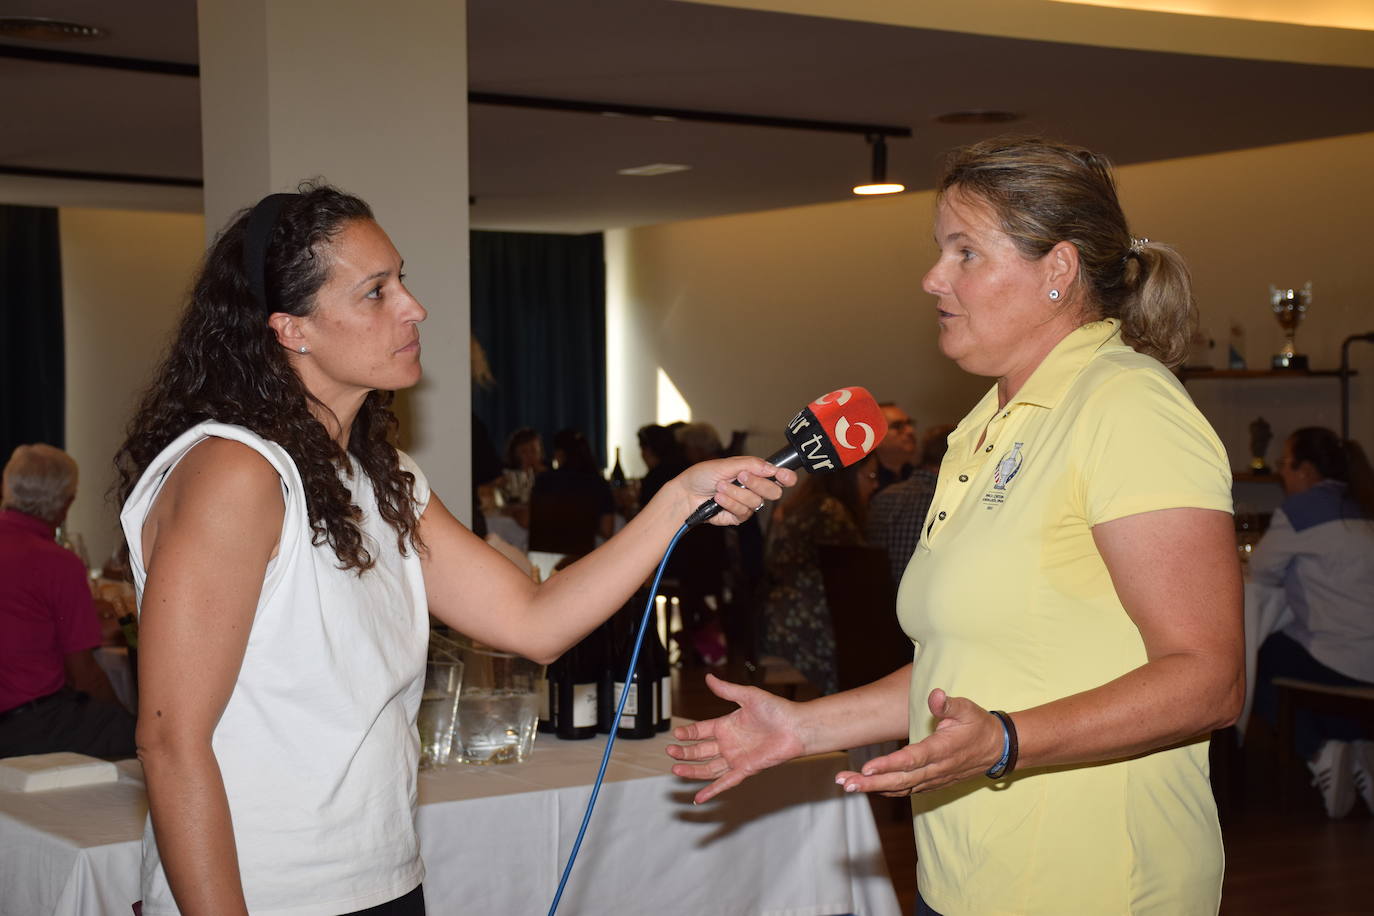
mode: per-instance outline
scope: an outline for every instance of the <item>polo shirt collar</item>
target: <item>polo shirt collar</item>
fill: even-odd
[[[0,521],[24,532],[49,539],[54,539],[56,527],[42,519],[14,510],[2,510],[0,514]]]
[[[1027,381],[1002,410],[1006,410],[1019,403],[1033,404],[1048,408],[1054,407],[1077,375],[1101,348],[1114,345],[1126,346],[1120,339],[1120,320],[1107,318],[1083,325],[1071,332],[1053,348]],[[998,413],[998,390],[995,382],[977,405],[958,425],[949,437],[951,445],[970,435],[980,434],[989,416]]]
[[[1032,404],[1047,408],[1055,407],[1075,378],[1100,349],[1114,345],[1125,346],[1120,339],[1120,320],[1115,318],[1105,318],[1081,326],[1070,333],[1056,345],[1008,403],[1008,407],[1018,403]]]

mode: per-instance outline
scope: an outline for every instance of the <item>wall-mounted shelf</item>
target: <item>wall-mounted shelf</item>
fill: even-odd
[[[1233,380],[1248,379],[1282,379],[1289,380],[1309,378],[1339,378],[1341,374],[1339,370],[1250,369],[1239,370],[1229,369],[1216,369],[1184,368],[1177,373],[1182,381],[1197,379]],[[1358,373],[1352,370],[1349,374],[1353,376]]]

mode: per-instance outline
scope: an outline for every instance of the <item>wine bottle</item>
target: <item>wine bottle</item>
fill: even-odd
[[[620,644],[618,624],[621,618],[619,611],[598,628],[601,635],[603,650],[601,669],[598,681],[598,697],[597,730],[599,734],[609,734],[618,698],[615,692],[616,673],[615,668],[618,657],[618,648]]]
[[[552,716],[554,702],[555,684],[562,662],[562,657],[547,666],[545,680],[537,695],[537,719],[536,730],[541,733],[550,733],[554,731]]]
[[[614,655],[613,680],[614,703],[619,703],[622,690],[627,694],[617,732],[618,737],[628,739],[652,738],[658,731],[661,686],[651,647],[647,645],[642,648],[633,672],[628,670],[634,652],[639,612],[634,599],[631,605],[618,612],[628,616],[629,625],[622,629],[624,637]],[[656,633],[645,633],[646,642],[657,639]]]
[[[599,684],[604,661],[600,629],[594,631],[564,654],[550,671],[550,719],[553,732],[561,739],[578,740],[594,737],[597,733]]]
[[[665,732],[671,727],[672,707],[672,689],[671,668],[666,648],[659,636],[657,625],[657,612],[650,621],[651,630],[645,636],[646,644],[643,651],[653,651],[654,664],[659,680],[659,716],[656,728],[657,732]]]
[[[626,476],[623,470],[620,459],[620,447],[615,447],[615,460],[610,475],[610,483],[613,488],[623,488],[626,484]]]

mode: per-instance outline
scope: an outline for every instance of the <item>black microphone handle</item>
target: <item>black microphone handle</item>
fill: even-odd
[[[802,463],[802,454],[795,446],[790,443],[764,460],[780,469],[791,469],[800,467]],[[702,503],[687,519],[686,525],[690,528],[705,522],[721,511],[722,507],[712,499]],[[743,487],[738,480],[733,480],[736,486]],[[769,480],[776,480],[771,476]]]

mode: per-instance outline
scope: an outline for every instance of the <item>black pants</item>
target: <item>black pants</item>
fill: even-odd
[[[107,758],[133,757],[136,752],[134,737],[135,718],[119,705],[94,699],[87,694],[65,687],[55,693],[0,714],[0,757],[59,752],[72,752]]]
[[[1278,721],[1278,690],[1272,683],[1275,677],[1289,677],[1328,685],[1365,687],[1374,686],[1331,669],[1316,659],[1302,646],[1284,633],[1274,633],[1265,640],[1258,655],[1255,691],[1254,712],[1276,729]],[[1370,735],[1358,720],[1340,716],[1319,713],[1300,708],[1294,713],[1294,742],[1296,751],[1304,761],[1312,759],[1327,740],[1352,741],[1365,739]]]
[[[923,899],[918,892],[916,905],[915,916],[940,916],[940,914],[931,908]]]
[[[425,905],[422,884],[404,896],[383,904],[347,915],[348,916],[425,916]]]

